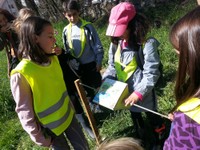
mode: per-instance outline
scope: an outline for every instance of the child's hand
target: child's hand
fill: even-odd
[[[168,117],[172,122],[174,119],[174,115],[171,113],[170,114],[169,112]]]
[[[138,103],[136,102],[140,99],[139,98],[134,92],[126,99],[125,100],[125,106],[128,106],[129,104],[132,105],[136,103]]]
[[[57,46],[55,48],[54,46],[53,53],[55,53],[56,55],[60,55],[62,53],[62,49]]]

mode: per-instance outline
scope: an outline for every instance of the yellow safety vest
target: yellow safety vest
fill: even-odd
[[[198,98],[192,98],[190,99],[179,106],[177,109],[178,110],[182,112],[188,116],[189,117],[196,121],[196,122],[200,124],[200,99]]]
[[[124,82],[129,79],[129,78],[135,71],[137,67],[137,64],[136,59],[134,56],[131,62],[127,65],[126,65],[122,63],[121,62],[121,47],[119,43],[118,46],[117,50],[115,54],[115,66],[118,80],[122,81],[123,82]]]
[[[50,65],[48,66],[41,66],[36,64],[31,61],[26,59],[22,59],[22,60],[17,67],[13,70],[12,69],[11,75],[17,72],[18,72],[23,75],[29,84],[31,88],[33,95],[33,104],[35,113],[38,119],[45,128],[49,128],[51,131],[57,135],[59,135],[65,131],[67,129],[71,122],[74,115],[74,111],[71,106],[69,97],[67,92],[62,73],[58,60],[56,56],[52,56],[52,60]]]
[[[74,51],[74,50],[71,38],[72,27],[72,23],[69,23],[68,27],[67,25],[67,38],[69,45],[69,47],[71,51],[70,51],[73,57],[74,56],[76,58],[82,57],[81,56],[84,50],[86,42],[86,38],[85,34],[84,27],[85,26],[88,24],[90,24],[90,22],[87,22],[87,21],[80,18],[79,18],[81,21],[81,26],[80,28],[81,32],[80,36],[81,46],[81,50],[78,56],[75,56]]]

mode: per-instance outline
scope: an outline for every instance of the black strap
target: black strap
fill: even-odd
[[[145,68],[143,68],[144,62],[144,56],[142,46],[142,45],[139,46],[139,50],[134,52],[137,52],[135,53],[136,55],[136,59],[138,67],[142,70]]]

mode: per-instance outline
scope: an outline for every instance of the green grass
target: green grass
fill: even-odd
[[[167,114],[172,108],[175,104],[174,96],[173,92],[174,86],[174,82],[178,59],[172,47],[169,42],[168,38],[170,29],[172,24],[181,16],[196,6],[196,0],[192,0],[184,6],[182,6],[173,1],[173,2],[157,8],[153,8],[145,10],[145,14],[149,17],[152,22],[155,20],[160,20],[162,24],[160,28],[153,28],[149,34],[149,35],[153,36],[159,40],[160,44],[159,49],[161,60],[164,66],[164,80],[161,86],[157,87],[156,91],[158,98],[158,104],[159,112],[163,114]],[[11,95],[9,80],[7,76],[7,68],[6,55],[4,51],[0,53],[0,118],[0,149],[5,150],[45,150],[45,148],[40,147],[34,144],[29,137],[22,128],[20,124],[19,120],[14,110],[15,105]],[[106,138],[113,139],[124,136],[133,136],[134,132],[133,128],[133,124],[131,120],[129,110],[122,110],[120,111],[106,111],[102,114],[94,114],[96,121],[101,137]],[[104,17],[94,23],[105,50],[105,56],[103,62],[103,67],[107,66],[108,55],[108,51],[110,40],[105,34],[108,20],[108,17]],[[58,45],[62,47],[62,31],[67,22],[63,21],[53,25],[57,30],[59,34],[56,36]],[[86,136],[92,150],[96,147],[95,141]]]
[[[15,110],[14,109],[14,100],[13,102],[10,90],[10,86],[8,77],[7,72],[7,63],[5,55],[5,51],[1,51],[3,52],[0,52],[0,109],[1,107],[0,112],[0,118],[2,118],[6,116],[9,116],[11,111]]]

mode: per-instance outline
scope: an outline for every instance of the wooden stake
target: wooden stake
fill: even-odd
[[[97,129],[95,120],[89,105],[89,103],[87,99],[85,91],[83,87],[80,83],[81,82],[80,79],[78,79],[74,81],[76,88],[80,97],[80,99],[84,108],[86,114],[88,118],[90,125],[95,136],[96,141],[97,145],[99,145],[101,141],[101,138],[99,134],[98,129]]]

